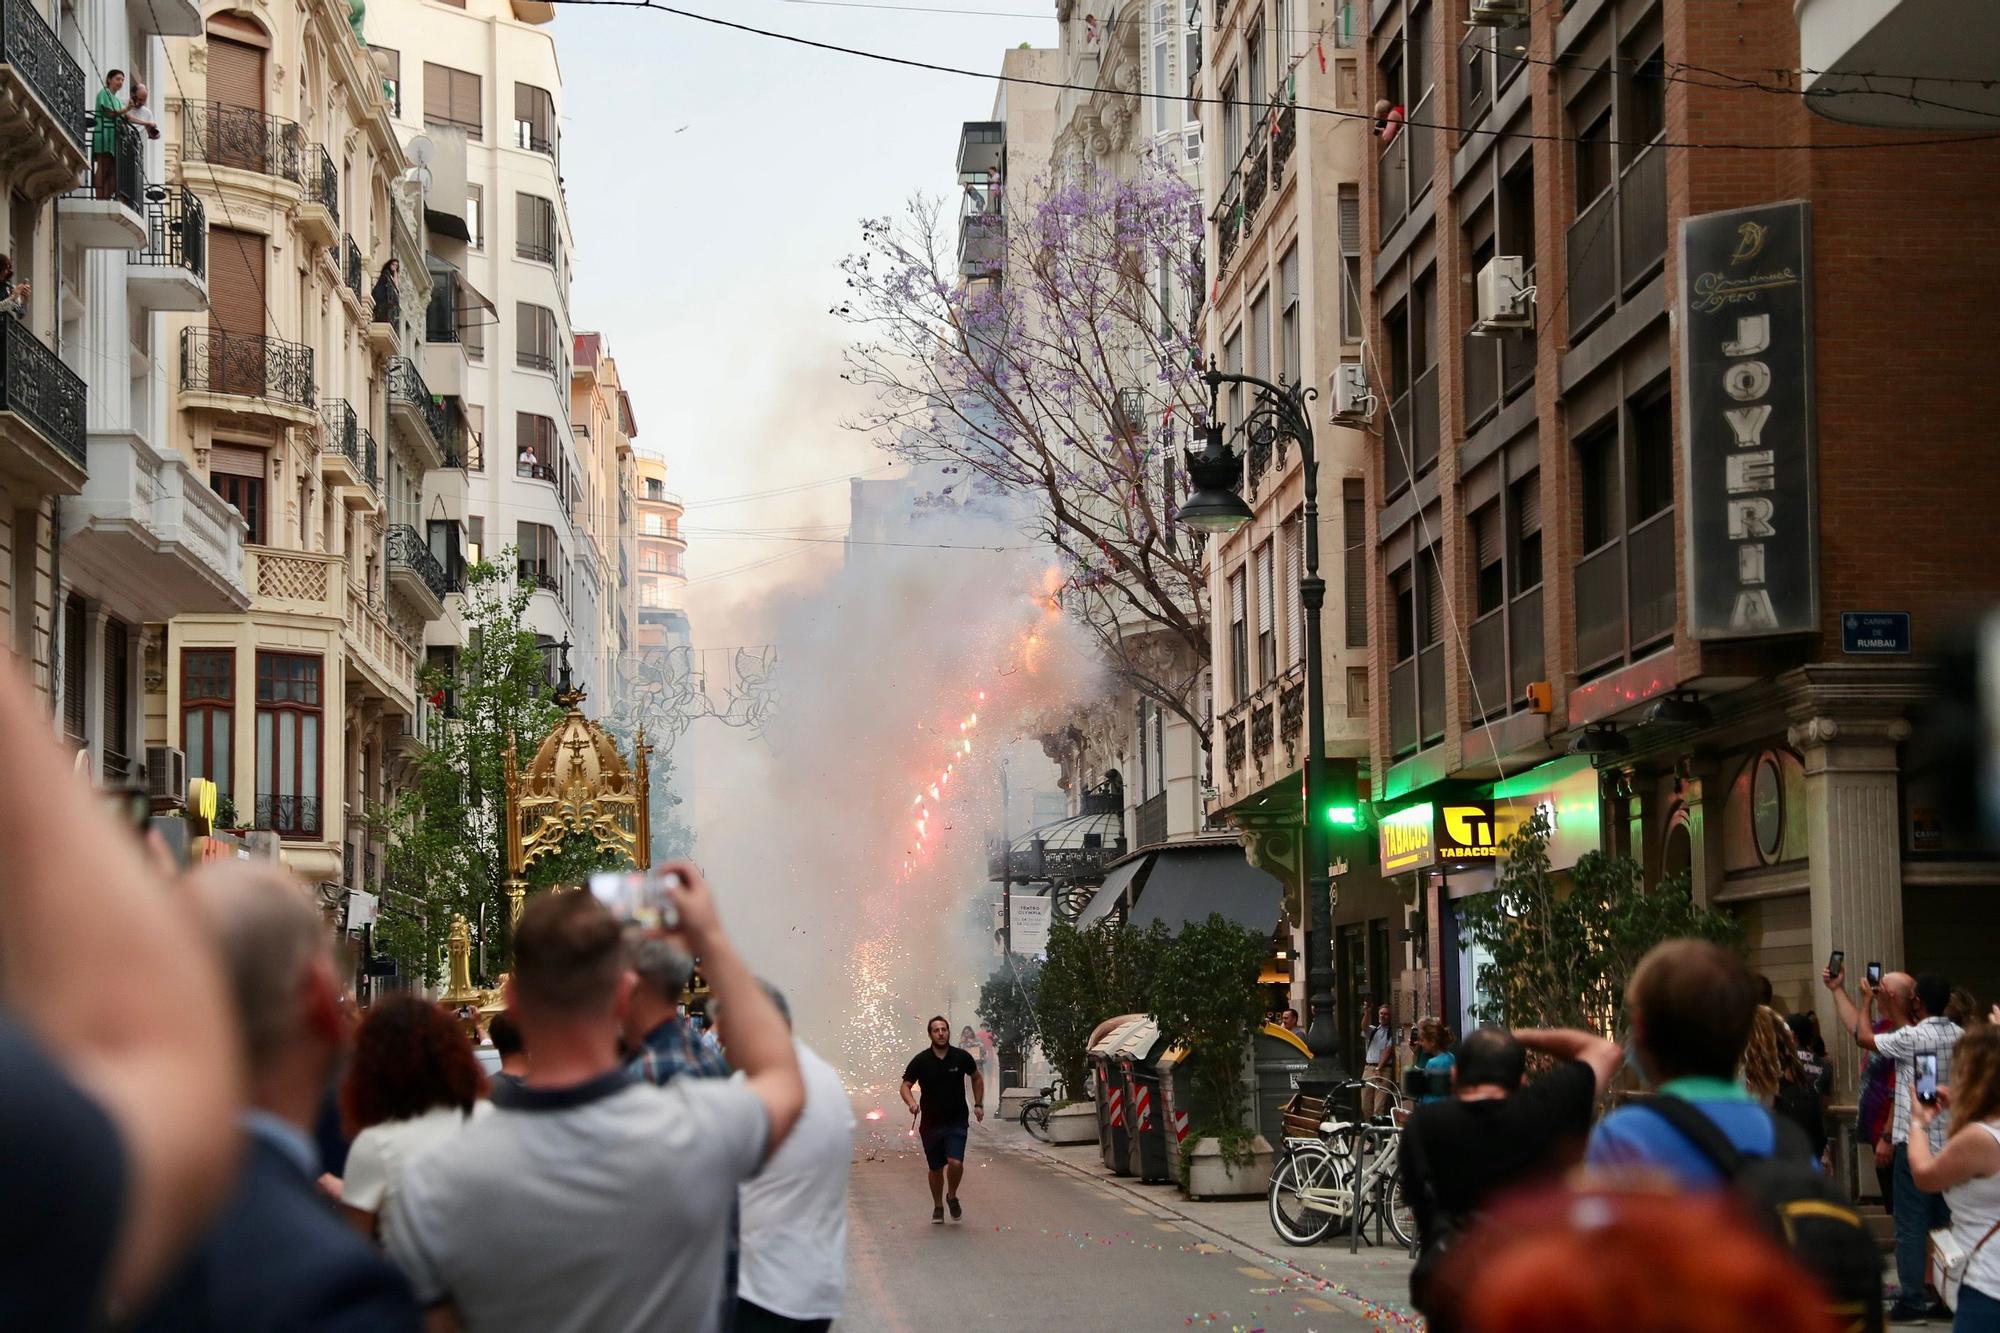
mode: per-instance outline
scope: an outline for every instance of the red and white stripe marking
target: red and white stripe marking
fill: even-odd
[[[1190,1131],[1190,1120],[1187,1112],[1178,1110],[1173,1113],[1172,1118],[1176,1141],[1184,1141]]]
[[[1134,1109],[1137,1119],[1138,1130],[1145,1131],[1152,1127],[1152,1108],[1150,1088],[1142,1084],[1136,1088],[1134,1098]]]
[[[1124,1127],[1125,1121],[1122,1089],[1113,1083],[1108,1090],[1109,1124],[1115,1127]]]

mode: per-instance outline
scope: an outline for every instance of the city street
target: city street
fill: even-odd
[[[847,1310],[840,1329],[896,1331],[970,1326],[1018,1329],[1166,1329],[1173,1328],[1361,1330],[1400,1326],[1312,1276],[1323,1251],[1299,1251],[1302,1268],[1289,1267],[1191,1219],[1177,1193],[1156,1188],[1160,1203],[1114,1186],[1095,1183],[1032,1149],[1016,1127],[975,1127],[965,1181],[963,1222],[932,1225],[921,1157],[895,1116],[859,1124],[851,1185]]]

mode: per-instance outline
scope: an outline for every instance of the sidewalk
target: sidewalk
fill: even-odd
[[[1231,1248],[1289,1272],[1285,1285],[1293,1295],[1313,1293],[1356,1311],[1385,1329],[1421,1329],[1422,1321],[1408,1305],[1408,1276],[1412,1261],[1390,1238],[1380,1248],[1369,1243],[1375,1232],[1369,1227],[1358,1252],[1350,1255],[1346,1237],[1332,1237],[1316,1247],[1295,1247],[1282,1243],[1271,1226],[1264,1198],[1206,1202],[1189,1201],[1172,1185],[1149,1185],[1111,1173],[1103,1165],[1097,1143],[1057,1146],[1039,1142],[1014,1125],[995,1126],[990,1135],[996,1146],[1041,1160],[1129,1196],[1160,1216],[1173,1218],[1212,1234]]]

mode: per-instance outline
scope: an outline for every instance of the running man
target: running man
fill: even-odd
[[[985,1081],[973,1057],[964,1049],[950,1045],[950,1021],[938,1015],[927,1022],[930,1047],[910,1060],[904,1074],[900,1094],[913,1116],[918,1117],[918,1131],[924,1149],[933,1204],[933,1224],[944,1222],[947,1206],[954,1222],[963,1216],[957,1192],[962,1178],[969,1124],[963,1079],[971,1077],[973,1090],[972,1115],[983,1122]]]

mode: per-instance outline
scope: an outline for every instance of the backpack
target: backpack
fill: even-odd
[[[1774,1148],[1769,1157],[1747,1157],[1698,1107],[1670,1095],[1647,1098],[1642,1104],[1663,1118],[1708,1158],[1731,1184],[1742,1210],[1790,1252],[1795,1260],[1818,1280],[1827,1298],[1827,1309],[1840,1333],[1880,1333],[1884,1326],[1882,1256],[1863,1218],[1813,1165],[1814,1158],[1801,1128],[1783,1116],[1773,1116]]]

